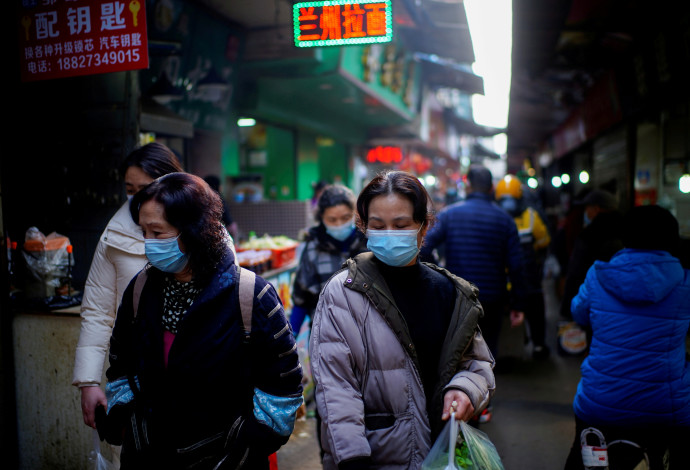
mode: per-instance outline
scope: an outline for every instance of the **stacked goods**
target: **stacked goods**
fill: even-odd
[[[238,249],[238,258],[242,252],[251,251],[270,251],[271,255],[271,269],[275,269],[280,268],[290,263],[295,259],[298,242],[286,236],[273,236],[265,235],[261,237],[251,237],[248,241],[241,243]]]
[[[269,250],[238,250],[237,255],[237,259],[240,266],[249,269],[257,274],[261,274],[271,269],[272,265],[271,261],[272,257],[272,252]]]

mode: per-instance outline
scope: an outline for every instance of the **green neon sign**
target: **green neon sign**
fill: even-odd
[[[320,1],[300,2],[293,5],[293,30],[296,47],[340,46],[345,45],[391,42],[393,36],[392,19],[392,0],[328,0]]]

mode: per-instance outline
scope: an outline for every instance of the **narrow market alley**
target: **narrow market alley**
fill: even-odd
[[[579,366],[584,356],[561,356],[556,351],[556,335],[558,319],[558,303],[553,280],[545,280],[544,285],[547,314],[547,342],[552,351],[550,357],[542,360],[532,360],[530,345],[522,345],[522,329],[510,330],[504,335],[500,346],[506,357],[501,360],[504,364],[509,363],[509,367],[496,370],[497,390],[493,402],[493,416],[491,422],[479,426],[496,446],[506,470],[562,469],[574,436],[574,420],[571,404],[580,377]],[[315,432],[315,419],[309,415],[298,422],[290,441],[278,453],[278,470],[313,470],[321,468]]]

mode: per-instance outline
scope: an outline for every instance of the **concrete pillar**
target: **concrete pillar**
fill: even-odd
[[[16,392],[19,452],[19,469],[36,470],[46,469],[81,470],[94,467],[89,464],[89,454],[93,447],[93,430],[83,423],[80,401],[80,394],[77,388],[71,385],[75,351],[79,335],[81,319],[77,311],[63,314],[20,314],[15,317],[13,323],[14,350],[16,374]],[[103,453],[111,459],[109,445],[103,446]]]

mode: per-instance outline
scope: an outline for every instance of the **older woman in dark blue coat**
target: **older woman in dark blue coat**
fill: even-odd
[[[215,469],[234,468],[268,469],[268,457],[289,439],[294,423],[295,413],[302,402],[301,372],[294,339],[279,298],[271,285],[256,275],[253,284],[243,284],[221,219],[221,204],[218,196],[200,177],[174,172],[158,179],[133,197],[131,208],[133,219],[142,227],[150,267],[138,301],[134,300],[135,279],[125,291],[111,340],[108,392],[112,398],[108,403],[115,411],[129,387],[134,394],[135,409],[142,425],[128,427],[125,433],[121,468]],[[250,322],[243,322],[239,301],[246,301],[252,313]],[[244,286],[249,286],[247,296],[239,295]]]
[[[671,468],[689,468],[686,447],[690,426],[690,364],[686,357],[686,336],[690,327],[690,274],[672,254],[679,242],[678,223],[670,212],[657,206],[634,207],[626,216],[624,221],[625,247],[608,262],[597,261],[588,271],[586,279],[572,303],[573,317],[579,324],[591,327],[593,336],[589,354],[581,366],[582,375],[573,404],[577,422],[576,441],[569,462],[580,455],[580,432],[591,425],[603,431],[607,440],[622,439],[632,440],[646,448],[654,466],[654,459],[670,449]],[[567,468],[583,468],[580,460]]]

